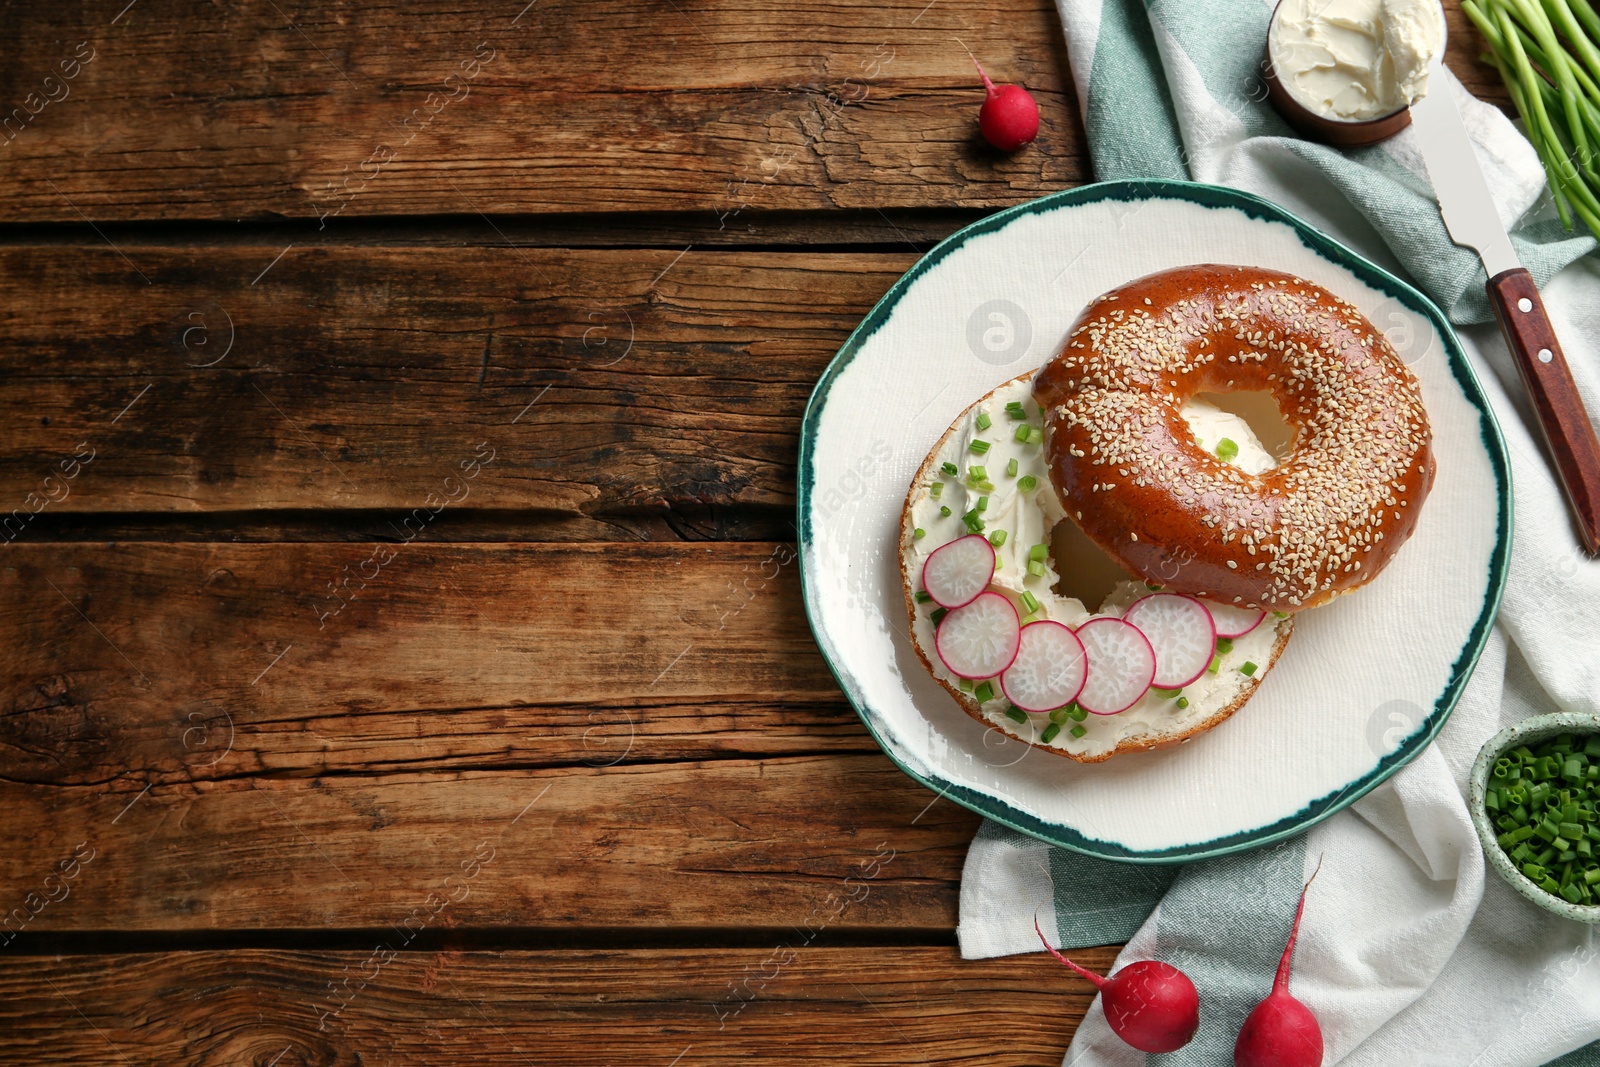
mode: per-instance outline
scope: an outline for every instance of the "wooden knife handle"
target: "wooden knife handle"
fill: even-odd
[[[1578,393],[1560,345],[1529,271],[1519,268],[1497,274],[1488,281],[1487,290],[1504,335],[1517,364],[1578,525],[1587,553],[1600,554],[1600,443]]]

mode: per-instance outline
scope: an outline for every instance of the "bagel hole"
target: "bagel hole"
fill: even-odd
[[[1091,612],[1096,611],[1118,583],[1135,580],[1119,563],[1088,537],[1070,516],[1055,527],[1051,536],[1052,555],[1060,578],[1055,589],[1060,595],[1076,598]]]
[[[1266,391],[1232,391],[1219,393],[1203,392],[1195,394],[1195,399],[1206,402],[1243,420],[1250,428],[1265,451],[1281,462],[1293,451],[1295,432],[1284,419],[1274,394]]]

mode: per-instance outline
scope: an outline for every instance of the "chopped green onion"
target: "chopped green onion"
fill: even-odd
[[[974,689],[974,684],[971,679],[961,678],[958,682],[958,688],[962,691],[971,693]]]
[[[1040,736],[1041,742],[1048,744],[1054,740],[1061,730],[1061,724],[1055,722],[1051,722],[1045,727]]]
[[[941,607],[933,611],[930,615],[930,619],[936,629],[948,613],[949,609]]]
[[[1014,401],[1006,403],[1005,407],[1008,414],[1013,420],[1025,420],[1027,416],[1024,406],[1021,402]]]
[[[1229,438],[1224,437],[1219,442],[1215,450],[1218,457],[1225,462],[1230,462],[1238,456],[1239,448],[1236,442]]]
[[[1247,676],[1253,676],[1258,667],[1253,661],[1247,661],[1239,667],[1239,672]]]
[[[1233,643],[1232,639],[1224,637],[1217,640],[1216,645],[1216,651],[1220,654],[1226,654],[1231,652],[1233,648]]]
[[[1082,724],[1072,726],[1069,732],[1073,738],[1081,738],[1086,734],[1087,730]]]
[[[980,703],[985,702],[993,698],[994,694],[994,687],[991,680],[985,680],[976,686],[973,692],[975,699]]]
[[[1214,675],[1218,673],[1222,656],[1220,654],[1214,655],[1207,669],[1207,673]]]
[[[946,505],[942,505],[940,508],[940,513],[941,517],[948,517],[953,513],[950,507]]]
[[[963,517],[963,522],[970,533],[981,533],[984,529],[984,523],[976,508],[966,513]]]
[[[949,461],[941,463],[941,472],[947,476],[955,476],[960,472],[955,464]]]
[[[1038,483],[1036,477],[1031,475],[1024,475],[1018,481],[1018,489],[1023,492],[1031,492],[1036,488]]]
[[[930,496],[937,499],[942,496],[944,485],[943,481],[935,481],[930,485],[929,490]]]
[[[1030,426],[1028,428],[1026,444],[1038,444],[1042,442],[1044,434],[1041,428]]]
[[[987,509],[989,498],[986,494],[978,497],[976,502],[975,509],[980,512],[986,511]]]
[[[1015,442],[1020,443],[1027,443],[1029,439],[1029,435],[1030,427],[1025,423],[1016,427],[1013,436]]]
[[[1045,564],[1035,560],[1030,560],[1027,565],[1027,569],[1029,574],[1039,577],[1044,577],[1046,574]]]
[[[1175,707],[1180,710],[1185,709],[1189,706],[1188,698],[1180,696],[1175,703]]]
[[[1053,710],[1049,714],[1049,720],[1055,724],[1063,724],[1069,719],[1070,704]]]
[[[1016,477],[1018,473],[1019,465],[1017,458],[1013,457],[1007,462],[1006,473],[1008,477]]]
[[[1028,722],[1028,717],[1026,713],[1012,704],[1005,711],[1006,716],[1012,720],[1020,724],[1024,724]]]
[[[1048,557],[1049,549],[1049,545],[1042,543],[1030,546],[1028,558],[1033,561],[1043,561]]]
[[[979,482],[986,481],[988,477],[985,466],[981,465],[973,465],[968,467],[967,478],[968,482]]]
[[[1575,904],[1600,902],[1600,866],[1594,862],[1600,835],[1595,813],[1600,804],[1600,783],[1586,773],[1594,764],[1588,751],[1599,734],[1580,736],[1562,734],[1532,746],[1520,745],[1499,754],[1491,768],[1494,784],[1485,791],[1484,806],[1498,832],[1496,842],[1522,873],[1543,890]]]
[[[992,545],[997,548],[1003,546],[1007,539],[1007,531],[1003,530],[995,530],[989,536],[989,540]]]
[[[1031,591],[1024,590],[1020,596],[1029,613],[1031,614],[1039,611],[1041,606],[1040,602]]]
[[[925,536],[925,530],[919,527],[914,529],[913,534],[913,538],[919,540]]]
[[[1068,709],[1067,714],[1069,718],[1077,722],[1082,722],[1087,718],[1088,712],[1075,703],[1068,704]]]
[[[926,603],[932,600],[931,595],[924,590],[917,590],[914,595],[915,601],[918,603]]]
[[[975,419],[977,429],[981,431],[986,430],[991,427],[992,421],[989,415],[985,412],[980,412]]]
[[[991,446],[989,442],[981,439],[975,439],[969,443],[969,452],[976,454],[984,454],[988,452]]]
[[[1150,691],[1159,697],[1165,699],[1169,699],[1178,696],[1182,691],[1181,687],[1169,689],[1157,687],[1152,687]]]

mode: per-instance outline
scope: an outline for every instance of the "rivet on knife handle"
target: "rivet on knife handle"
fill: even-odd
[[[1488,282],[1487,291],[1542,427],[1549,448],[1579,526],[1581,537],[1589,555],[1600,553],[1600,444],[1578,393],[1561,348],[1531,276],[1526,269],[1512,269],[1497,274]]]

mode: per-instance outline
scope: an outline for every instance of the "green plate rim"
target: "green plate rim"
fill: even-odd
[[[956,803],[1015,830],[1068,850],[1115,861],[1143,864],[1176,864],[1217,857],[1264,846],[1308,829],[1360,799],[1420,753],[1437,734],[1453,710],[1480,655],[1497,613],[1507,573],[1512,525],[1510,470],[1505,444],[1495,416],[1448,320],[1429,298],[1414,287],[1270,201],[1224,186],[1165,180],[1133,180],[1096,183],[1065,190],[996,212],[955,232],[926,253],[885,294],[847,338],[814,387],[803,416],[797,472],[798,563],[807,620],[828,668],[880,748],[908,776]],[[833,382],[888,317],[911,284],[972,237],[1001,229],[1017,217],[1110,200],[1128,202],[1153,199],[1178,200],[1209,208],[1238,210],[1251,218],[1288,225],[1308,249],[1430,320],[1444,341],[1449,365],[1467,398],[1479,412],[1480,432],[1495,474],[1498,490],[1497,542],[1490,560],[1489,588],[1481,612],[1423,729],[1414,733],[1365,776],[1306,805],[1297,812],[1270,825],[1200,843],[1150,851],[1137,851],[1087,836],[1019,810],[1004,801],[964,786],[924,776],[906,767],[879,733],[873,715],[836,666],[834,647],[818,621],[806,561],[813,540],[809,506],[814,485],[814,442],[821,412]]]

